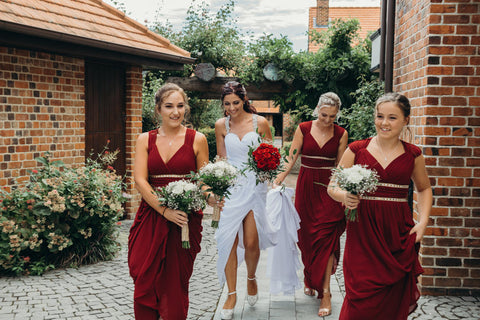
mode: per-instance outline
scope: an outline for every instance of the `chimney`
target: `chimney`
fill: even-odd
[[[329,16],[329,0],[317,0],[317,4],[316,21],[315,25],[318,27],[323,26],[328,26]]]

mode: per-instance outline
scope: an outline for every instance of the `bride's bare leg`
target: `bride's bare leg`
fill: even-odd
[[[236,291],[237,275],[237,254],[238,238],[238,234],[232,247],[230,254],[225,267],[225,273],[228,290],[228,293],[234,292]],[[236,294],[228,294],[227,298],[223,307],[225,309],[234,309],[236,302]]]
[[[259,242],[258,234],[255,221],[253,212],[251,210],[247,215],[244,220],[243,226],[244,236],[245,258],[247,273],[248,278],[252,279],[255,277],[260,255]],[[247,293],[250,295],[256,295],[258,290],[256,281],[247,281]]]

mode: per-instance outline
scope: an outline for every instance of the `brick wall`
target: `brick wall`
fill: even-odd
[[[142,132],[142,88],[143,84],[142,71],[141,67],[130,67],[127,69],[126,86],[126,126],[127,130],[126,135],[126,161],[127,191],[132,197],[126,206],[126,213],[129,218],[134,218],[137,209],[141,200],[141,196],[135,188],[133,177],[133,169],[136,140]]]
[[[8,190],[28,182],[28,171],[39,167],[34,157],[42,156],[48,151],[54,159],[60,159],[67,165],[79,166],[85,164],[85,134],[84,59],[13,48],[0,47],[0,186]],[[127,191],[133,198],[126,204],[126,212],[129,217],[133,217],[141,197],[135,189],[132,177],[134,152],[136,139],[142,130],[142,69],[138,67],[128,67],[126,79],[126,173]]]
[[[434,192],[434,202],[429,227],[422,244],[421,257],[425,272],[421,278],[422,294],[478,295],[480,291],[480,110],[480,5],[477,1],[397,0],[394,72],[394,91],[405,94],[412,102],[412,114],[411,125],[415,143],[423,148],[428,171]]]
[[[0,47],[0,185],[9,190],[16,184],[15,177],[20,184],[28,179],[28,171],[39,166],[34,159],[48,151],[56,159],[60,158],[67,164],[79,164],[84,163],[85,140],[84,61],[80,59],[39,52],[4,47]]]

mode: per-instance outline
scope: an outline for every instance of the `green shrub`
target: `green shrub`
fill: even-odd
[[[88,158],[85,167],[67,169],[61,161],[50,161],[49,154],[35,159],[44,166],[31,172],[31,181],[23,188],[19,188],[9,192],[2,190],[0,196],[0,275],[41,274],[50,268],[76,266],[111,259],[121,246],[116,240],[119,217],[122,217],[123,209],[122,205],[127,199],[124,193],[124,184],[111,165],[116,158],[118,151],[110,153],[106,149],[94,160]]]
[[[213,128],[208,127],[205,127],[198,130],[206,136],[209,150],[209,160],[213,162],[217,154],[216,146],[215,129]]]
[[[338,119],[339,123],[347,129],[349,134],[349,140],[352,141],[365,139],[374,136],[376,133],[374,122],[375,103],[380,96],[384,94],[384,84],[376,79],[368,81],[362,79],[359,89],[351,94],[355,102],[354,102],[350,108],[342,111],[342,116]]]

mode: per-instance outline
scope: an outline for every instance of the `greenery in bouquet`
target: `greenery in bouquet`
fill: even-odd
[[[379,177],[376,171],[368,168],[363,165],[354,165],[349,168],[335,168],[332,170],[333,174],[333,178],[335,181],[337,186],[344,190],[345,190],[352,194],[361,196],[376,191],[379,181]],[[358,218],[357,209],[350,210],[345,208],[345,214],[348,221],[357,221]]]
[[[197,184],[184,180],[179,180],[171,182],[165,186],[159,188],[155,191],[161,204],[171,209],[183,211],[188,214],[199,211],[205,208],[206,204],[204,195],[201,189]],[[189,237],[188,224],[182,227],[182,247],[186,249],[190,249]]]
[[[15,275],[28,274],[39,275],[51,268],[77,266],[113,258],[120,246],[116,240],[119,221],[123,214],[123,204],[128,198],[124,192],[125,186],[121,177],[117,175],[111,165],[116,158],[118,152],[109,153],[106,147],[95,160],[87,159],[85,166],[77,168],[66,167],[61,161],[51,161],[49,154],[35,159],[44,166],[31,172],[30,182],[24,187],[9,192],[2,190],[0,194],[0,275]]]
[[[228,198],[231,193],[229,188],[235,185],[238,177],[241,173],[238,169],[223,159],[216,158],[214,162],[210,162],[199,170],[194,179],[200,182],[203,186],[207,186],[206,191],[210,191],[214,194],[217,201],[221,201],[224,197]],[[220,209],[215,205],[212,217],[212,227],[217,228],[220,217]]]
[[[279,149],[271,144],[263,142],[257,147],[249,146],[248,159],[246,164],[246,168],[254,172],[256,176],[256,184],[267,182],[272,182],[275,178],[282,170],[282,162],[281,155]]]

